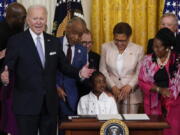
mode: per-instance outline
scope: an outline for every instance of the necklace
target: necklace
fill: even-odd
[[[167,63],[169,59],[170,55],[170,51],[169,51],[167,56],[164,62],[161,62],[160,58],[157,57],[157,63],[160,69],[163,69],[164,67]]]

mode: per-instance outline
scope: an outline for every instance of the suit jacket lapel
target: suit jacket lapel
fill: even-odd
[[[63,43],[64,39],[63,41],[64,37],[64,36],[59,39],[59,40],[61,44],[60,43],[60,47],[63,51]]]
[[[130,44],[129,42],[124,52],[124,67],[126,67],[132,62],[130,62],[127,60],[132,60],[131,55],[132,55],[131,46],[130,48]]]
[[[117,68],[117,58],[119,54],[119,52],[117,46],[112,42],[111,41],[111,46],[113,51],[110,53],[112,62],[112,66],[113,66],[115,70],[114,71],[114,75],[115,73],[118,77],[119,74]]]
[[[41,61],[37,50],[35,44],[31,35],[29,31],[30,30],[25,31],[27,32],[26,36],[27,34],[26,40],[27,38],[27,43],[30,48],[31,51],[32,49],[32,55],[39,65],[42,67]]]
[[[73,45],[75,46],[74,55],[73,59],[72,64],[73,65],[75,66],[80,65],[79,60],[81,59],[81,55],[82,51],[78,44],[77,45]]]
[[[45,67],[47,67],[49,55],[51,44],[51,39],[49,38],[48,37],[44,32],[44,38],[45,52]]]

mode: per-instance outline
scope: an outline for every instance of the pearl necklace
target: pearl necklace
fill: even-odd
[[[160,58],[157,57],[157,63],[160,69],[163,69],[164,67],[167,63],[169,59],[170,55],[170,51],[169,51],[167,56],[164,62],[161,62]]]

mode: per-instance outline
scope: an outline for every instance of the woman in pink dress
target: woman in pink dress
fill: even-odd
[[[146,114],[153,115],[160,115],[164,114],[166,117],[166,119],[170,126],[170,128],[164,130],[164,135],[180,135],[180,80],[180,58],[176,54],[172,52],[170,48],[174,44],[175,38],[173,33],[167,28],[162,28],[164,29],[159,30],[153,42],[153,47],[154,53],[150,55],[145,56],[145,57],[141,64],[139,76],[139,85],[142,90],[144,94],[144,109]]]

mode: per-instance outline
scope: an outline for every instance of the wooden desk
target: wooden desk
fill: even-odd
[[[169,127],[167,123],[166,123],[162,117],[158,116],[149,116],[150,118],[150,120],[146,121],[124,121],[128,127],[130,132],[130,135],[162,135],[162,132],[164,128],[168,128]],[[101,126],[105,121],[99,121],[96,119],[87,119],[85,120],[81,120],[65,121],[61,123],[60,128],[61,129],[65,130],[65,135],[97,135],[101,134],[99,133]]]

